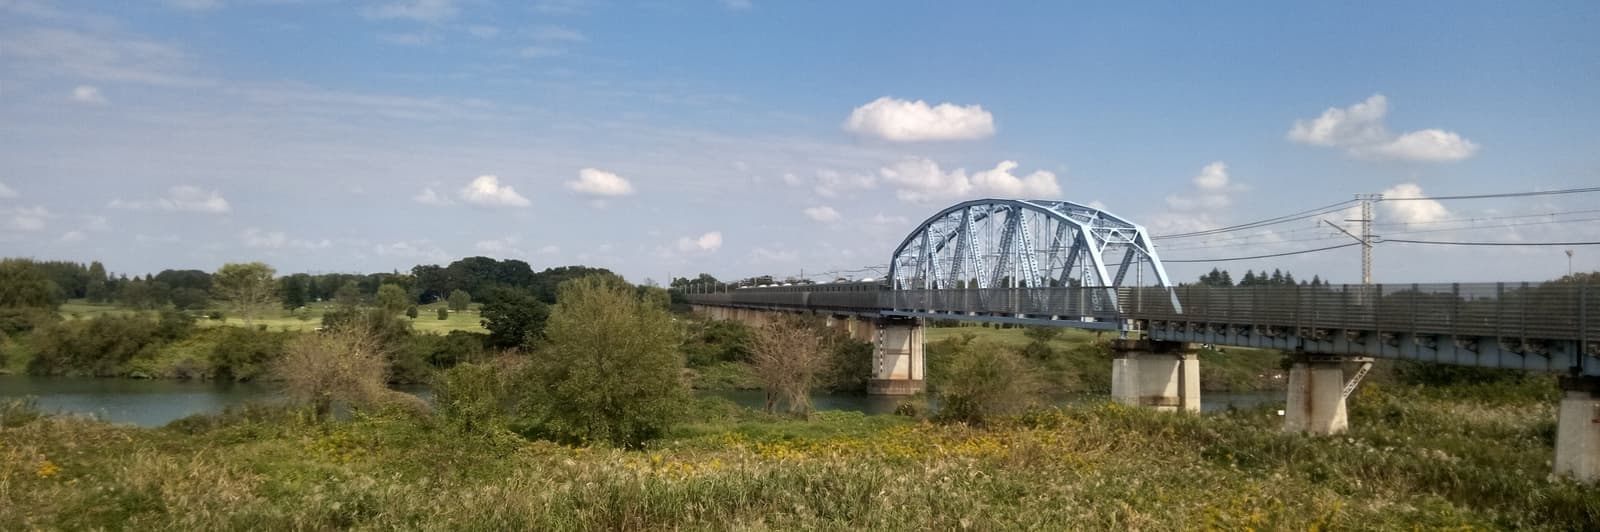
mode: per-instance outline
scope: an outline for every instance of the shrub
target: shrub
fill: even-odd
[[[30,396],[28,397],[0,399],[0,428],[8,428],[17,427],[39,419],[42,415],[38,407],[36,398]]]
[[[136,357],[149,357],[159,340],[157,323],[147,318],[136,316],[102,315],[91,319],[63,321],[37,330],[33,336],[35,355],[29,363],[28,372],[43,375],[68,375],[115,376],[123,373],[128,363]]]
[[[444,307],[440,307],[437,311],[437,320],[449,320],[449,309]]]
[[[679,332],[664,308],[643,302],[629,286],[614,277],[589,276],[562,283],[558,303],[550,314],[545,333],[547,342],[531,361],[525,374],[529,390],[518,408],[525,433],[571,443],[606,443],[626,447],[637,447],[647,440],[658,437],[682,415],[687,395],[681,376],[685,365],[678,350]]]
[[[752,331],[747,325],[733,321],[703,321],[690,323],[688,333],[682,349],[687,358],[687,364],[691,367],[706,367],[722,362],[745,362],[751,359]]]
[[[159,314],[157,324],[157,336],[165,340],[172,341],[179,340],[188,336],[192,330],[195,321],[193,317],[181,311],[174,309],[163,309]]]
[[[210,354],[213,378],[240,381],[249,381],[266,375],[271,369],[273,363],[284,355],[286,343],[290,333],[276,333],[236,327],[225,327],[219,332],[220,336]]]
[[[434,402],[440,414],[464,432],[483,432],[503,427],[512,396],[510,380],[505,377],[507,373],[504,366],[488,363],[466,363],[439,373],[434,380]]]
[[[39,308],[0,307],[0,334],[13,335],[30,331],[58,320],[56,313]]]
[[[410,305],[406,310],[406,316],[411,319],[417,318],[419,314],[417,305]]]
[[[1011,350],[982,341],[968,341],[960,344],[952,354],[946,379],[939,388],[941,404],[936,417],[943,421],[981,424],[996,417],[1020,413],[1037,402],[1039,386],[1034,376],[1034,369],[1021,357]]]
[[[789,412],[804,417],[810,414],[810,393],[818,374],[822,371],[827,360],[821,334],[800,318],[782,317],[757,328],[755,332],[753,365],[766,393],[765,411],[771,413],[780,398],[787,404]]]
[[[316,417],[325,417],[337,403],[356,408],[379,406],[388,391],[385,387],[388,370],[387,359],[375,334],[361,326],[346,326],[314,334],[302,335],[287,344],[284,356],[273,365],[273,372],[280,380],[284,392],[291,400],[312,406]]]
[[[832,338],[827,367],[821,381],[822,386],[831,391],[857,393],[865,391],[871,378],[873,348],[872,344],[853,339],[841,333]]]

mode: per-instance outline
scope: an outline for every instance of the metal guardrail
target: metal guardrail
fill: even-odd
[[[1101,288],[1061,287],[929,290],[893,290],[838,292],[748,289],[719,293],[686,295],[690,302],[699,304],[851,311],[889,310],[954,315],[970,314],[1040,319],[1177,321],[1296,328],[1373,330],[1445,335],[1560,340],[1600,341],[1600,285],[1550,282],[1546,283],[1481,283],[1224,287],[1186,286],[1171,288]],[[1181,311],[1172,303],[1181,302]]]

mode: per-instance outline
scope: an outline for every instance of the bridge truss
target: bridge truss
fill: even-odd
[[[1172,286],[1147,231],[1142,226],[1099,209],[1064,201],[984,199],[964,202],[940,211],[913,230],[893,252],[888,279],[893,290],[933,290],[1055,287],[1105,287]]]

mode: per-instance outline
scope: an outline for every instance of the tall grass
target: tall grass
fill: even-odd
[[[1553,414],[1548,404],[1493,405],[1369,390],[1353,405],[1353,432],[1343,437],[1319,438],[1281,433],[1280,418],[1265,410],[1203,416],[1162,414],[1108,404],[1038,411],[979,427],[915,423],[898,417],[825,412],[804,423],[747,411],[721,411],[636,451],[500,438],[464,438],[437,419],[359,413],[347,422],[320,421],[294,408],[238,410],[161,429],[138,429],[49,416],[0,432],[0,529],[66,528],[239,529],[856,529],[1358,529],[1521,528],[1555,530],[1593,529],[1600,520],[1600,489],[1547,479]]]

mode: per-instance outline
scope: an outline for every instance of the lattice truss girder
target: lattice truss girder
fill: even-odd
[[[916,227],[896,249],[891,262],[890,278],[896,289],[933,289],[1062,286],[1110,287],[1172,285],[1144,227],[1098,209],[1063,201],[986,199],[964,202],[942,210]]]

